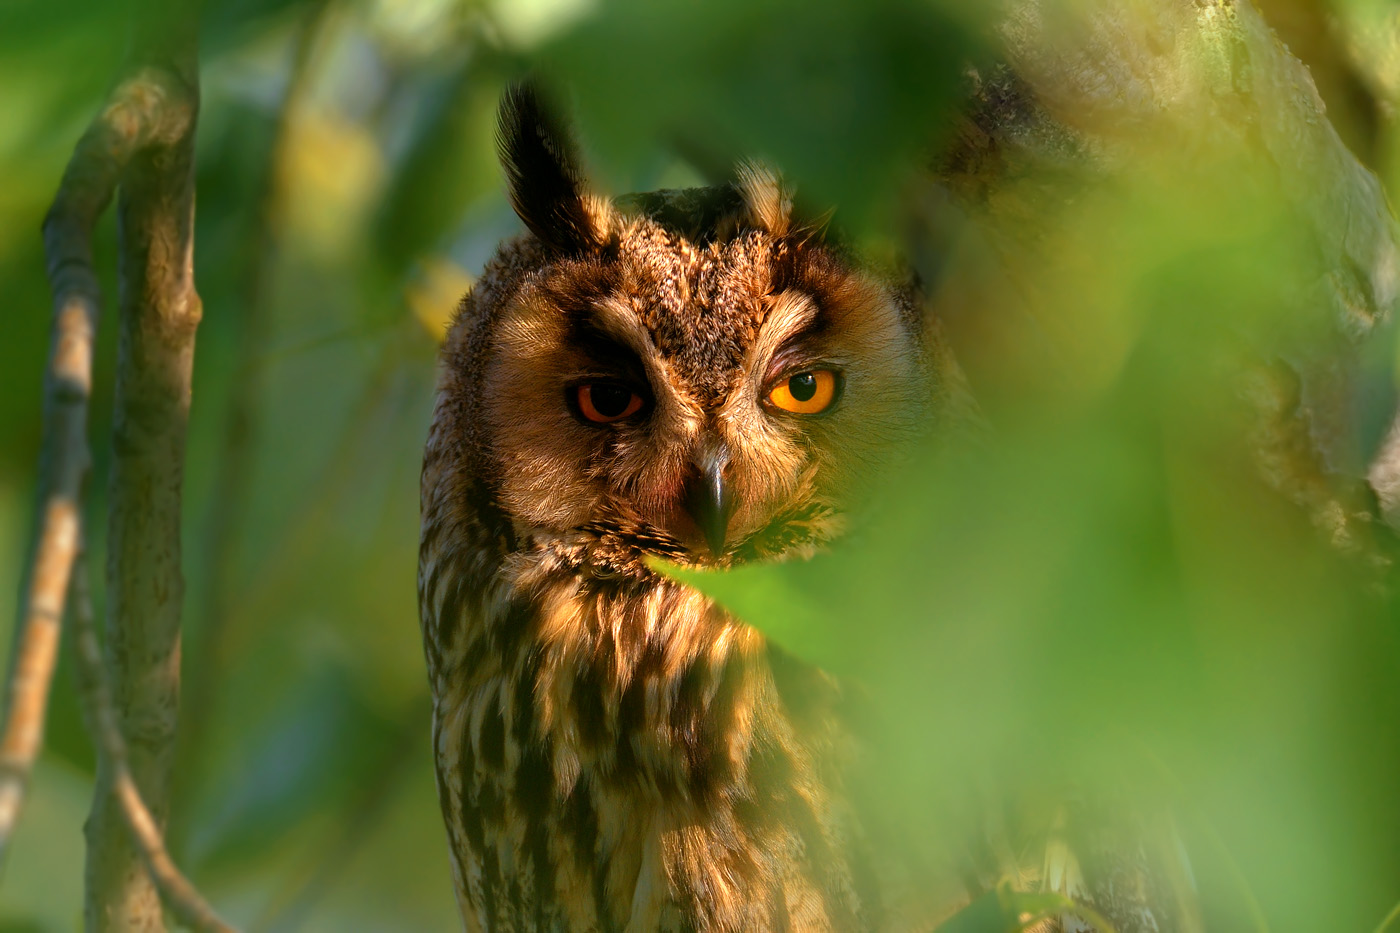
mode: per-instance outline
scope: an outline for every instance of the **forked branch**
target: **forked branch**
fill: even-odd
[[[158,0],[141,9],[124,78],[79,142],[43,228],[47,266],[54,297],[52,352],[46,377],[40,511],[9,683],[0,749],[0,859],[6,852],[38,752],[68,593],[73,592],[89,719],[100,754],[93,814],[89,821],[87,928],[163,930],[162,897],[182,921],[199,929],[229,930],[170,861],[162,839],[179,683],[180,536],[181,492],[194,337],[202,308],[193,284],[194,137],[199,100],[195,40],[198,6],[185,0]],[[82,528],[82,495],[91,460],[86,431],[100,293],[92,252],[94,224],[119,190],[121,325],[115,407],[108,573],[108,660],[104,662],[93,627],[83,574],[73,577]]]
[[[3,735],[0,739],[0,863],[5,858],[36,757],[42,746],[49,691],[57,655],[70,575],[77,548],[83,489],[91,458],[87,435],[93,344],[100,308],[100,292],[92,254],[92,232],[132,157],[162,131],[160,97],[141,74],[119,86],[78,143],[44,224],[44,243],[53,301],[52,339],[44,393],[44,435],[40,466],[40,506],[7,690]]]

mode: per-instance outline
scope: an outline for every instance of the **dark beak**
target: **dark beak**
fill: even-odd
[[[693,477],[687,490],[685,507],[703,534],[712,556],[719,557],[724,549],[729,521],[734,509],[733,497],[723,475],[724,461],[714,461]]]

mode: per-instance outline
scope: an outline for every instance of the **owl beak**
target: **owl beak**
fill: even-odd
[[[730,489],[724,478],[724,462],[716,461],[703,468],[690,482],[686,497],[686,509],[702,532],[712,555],[718,557],[724,551],[729,521],[734,509],[734,500]]]

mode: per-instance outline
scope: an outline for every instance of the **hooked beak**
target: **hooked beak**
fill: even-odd
[[[725,462],[721,459],[715,459],[701,469],[690,481],[686,494],[685,507],[703,534],[711,554],[716,557],[722,554],[725,546],[728,524],[734,510],[733,495],[723,476]]]

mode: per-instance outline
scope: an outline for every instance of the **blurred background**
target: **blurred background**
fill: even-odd
[[[196,269],[206,312],[198,340],[186,486],[186,630],[180,758],[170,835],[175,856],[227,917],[251,930],[435,930],[457,925],[431,767],[427,695],[416,616],[417,476],[432,400],[436,347],[456,303],[499,240],[520,229],[504,198],[494,152],[494,106],[505,81],[541,69],[567,92],[598,189],[613,193],[716,182],[741,153],[771,158],[816,209],[838,205],[834,225],[877,253],[901,248],[917,228],[916,260],[951,316],[950,335],[1004,442],[971,469],[927,451],[896,475],[863,543],[817,567],[764,570],[715,587],[724,599],[799,652],[876,683],[901,758],[890,806],[910,812],[957,810],[958,791],[991,767],[1059,788],[1119,770],[1125,747],[1150,747],[1152,786],[1189,818],[1230,929],[1372,929],[1400,897],[1400,632],[1373,575],[1326,547],[1302,514],[1257,490],[1215,349],[1268,315],[1259,296],[1301,248],[1265,199],[1147,185],[1093,200],[1058,228],[1083,254],[1111,242],[1115,270],[1053,266],[1031,271],[1045,306],[1074,309],[1063,332],[1008,338],[996,288],[996,259],[917,178],[968,90],[966,64],[989,55],[983,13],[956,2],[793,0],[653,5],[637,0],[209,0],[203,26]],[[0,591],[18,593],[32,515],[50,304],[37,232],[64,165],[120,65],[130,8],[93,0],[10,0],[0,12],[0,295]],[[71,930],[81,926],[82,836],[94,765],[66,646],[53,693],[46,748],[0,891],[0,930]],[[1393,192],[1399,180],[1400,18],[1386,0],[1270,0],[1269,16],[1314,73],[1344,140]],[[115,228],[109,212],[96,241],[108,302],[96,360],[90,512],[94,555],[101,555],[114,350]]]

